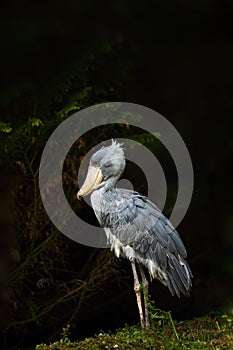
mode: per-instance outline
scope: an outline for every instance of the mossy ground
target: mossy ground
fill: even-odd
[[[112,333],[101,332],[93,337],[88,338],[78,341],[69,341],[69,326],[63,330],[60,340],[54,343],[48,345],[42,344],[36,346],[36,350],[46,350],[85,349],[95,350],[100,349],[149,349],[153,350],[166,349],[170,350],[191,349],[224,349],[228,350],[233,349],[233,317],[225,314],[210,315],[192,320],[182,321],[177,322],[172,319],[170,313],[161,312],[159,309],[153,322],[150,330],[141,330],[139,326],[127,326]]]

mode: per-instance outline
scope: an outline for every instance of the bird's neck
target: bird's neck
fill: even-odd
[[[93,196],[100,198],[98,199],[107,200],[114,199],[116,197],[117,193],[116,189],[116,185],[111,184],[111,187],[108,183],[108,186],[106,185],[94,191],[93,192]]]
[[[114,192],[115,190],[116,185],[118,181],[118,177],[112,177],[108,179],[105,184],[103,188],[104,188],[105,192]]]
[[[109,187],[104,186],[92,192],[91,197],[92,206],[95,211],[101,211],[106,204],[107,206],[107,203],[115,200],[117,196],[117,193],[116,186],[113,186]]]

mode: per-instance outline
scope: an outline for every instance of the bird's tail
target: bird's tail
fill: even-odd
[[[170,255],[168,252],[167,278],[167,285],[172,295],[176,294],[179,298],[180,297],[180,293],[184,294],[185,296],[189,296],[192,283],[191,279],[193,276],[190,268],[186,260],[179,256],[178,258],[174,255],[170,253]]]

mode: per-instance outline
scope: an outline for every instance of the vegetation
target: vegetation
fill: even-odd
[[[137,326],[127,326],[112,333],[101,332],[94,337],[84,339],[80,341],[71,341],[69,337],[69,326],[63,329],[60,340],[49,345],[41,344],[36,346],[36,350],[91,349],[89,350],[106,349],[134,349],[141,350],[145,349],[152,350],[162,349],[166,350],[211,349],[220,350],[224,349],[228,350],[233,349],[233,333],[232,329],[233,321],[233,317],[225,314],[209,315],[204,317],[186,321],[181,321],[177,322],[172,319],[170,313],[163,312],[160,310],[155,310],[153,327],[148,330],[142,330]]]
[[[6,198],[10,199],[8,220],[11,226],[6,237],[6,249],[9,253],[4,262],[8,271],[4,283],[4,293],[3,298],[8,307],[7,313],[11,317],[5,317],[4,322],[5,336],[11,334],[17,338],[25,337],[29,331],[32,336],[46,332],[55,332],[68,322],[71,322],[84,312],[86,303],[92,301],[92,307],[95,307],[95,298],[106,286],[115,290],[125,282],[124,278],[119,281],[119,261],[116,268],[116,257],[108,250],[100,250],[81,246],[64,237],[54,226],[48,217],[43,207],[38,184],[39,166],[42,152],[46,142],[54,129],[66,118],[75,112],[91,105],[113,99],[117,99],[117,94],[113,95],[114,88],[121,89],[116,83],[112,84],[108,82],[100,88],[96,79],[96,74],[102,69],[104,62],[109,65],[116,60],[113,50],[107,45],[102,45],[95,54],[85,53],[81,61],[59,77],[55,91],[50,92],[51,99],[44,101],[42,106],[37,100],[35,110],[26,118],[22,117],[21,122],[16,119],[11,122],[0,121],[1,159],[0,166],[4,169]],[[77,178],[79,165],[83,157],[92,146],[105,139],[129,134],[136,139],[145,143],[151,143],[150,135],[142,135],[122,121],[119,127],[107,126],[82,136],[73,146],[68,154],[64,164],[63,179],[64,189],[71,206],[80,216],[89,221],[95,219],[90,208],[81,210],[81,204],[76,200],[74,195],[77,191]],[[17,103],[14,99],[11,104]]]
[[[43,208],[38,186],[38,170],[42,151],[48,138],[56,127],[73,113],[97,103],[109,101],[127,101],[145,105],[165,115],[179,130],[191,153],[195,169],[195,191],[192,205],[180,231],[187,244],[190,264],[194,273],[193,300],[179,300],[171,297],[158,285],[158,306],[164,308],[169,300],[168,309],[177,310],[181,319],[187,311],[190,318],[225,306],[232,298],[231,284],[233,274],[232,236],[233,224],[231,192],[232,186],[231,166],[232,146],[231,118],[232,110],[232,84],[229,48],[231,44],[229,10],[216,1],[194,2],[178,6],[161,1],[149,7],[146,1],[132,7],[129,3],[110,2],[97,14],[100,6],[99,2],[74,1],[63,9],[56,1],[51,2],[28,15],[32,5],[24,7],[20,1],[11,6],[8,15],[1,11],[4,25],[1,55],[3,71],[3,82],[0,95],[0,161],[1,179],[0,218],[1,222],[0,287],[1,330],[0,349],[33,348],[35,344],[55,340],[62,329],[61,341],[48,345],[38,345],[37,349],[100,348],[162,348],[166,349],[199,348],[231,349],[232,345],[232,314],[227,311],[225,315],[215,315],[183,322],[173,321],[171,314],[151,310],[151,317],[156,325],[149,331],[141,331],[137,326],[125,328],[109,334],[102,332],[95,337],[75,342],[71,340],[96,333],[98,329],[114,328],[121,322],[134,323],[134,294],[131,283],[131,271],[127,272],[127,264],[117,261],[111,252],[78,245],[56,230]],[[97,143],[112,137],[129,137],[158,151],[153,135],[144,135],[123,121],[119,128],[105,127],[86,134],[73,146],[64,163],[63,175],[64,189],[71,206],[84,220],[96,224],[90,208],[83,208],[72,196],[77,190],[77,170],[84,155]],[[164,170],[163,161],[169,169],[164,173],[175,182],[173,193],[168,195],[166,205],[169,213],[176,199],[176,174],[173,161],[168,154],[163,157],[160,145],[158,158]],[[126,168],[126,176],[135,185],[135,189],[143,193],[143,171],[129,174]],[[121,305],[129,306],[127,315],[121,313]],[[156,281],[151,287],[151,293],[157,295]],[[98,328],[99,316],[100,311],[104,321]],[[221,115],[221,124],[214,123]],[[88,319],[95,320],[87,324]]]
[[[115,58],[113,50],[107,45],[102,44],[95,53],[85,52],[79,62],[57,77],[57,82],[55,90],[50,91],[50,99],[42,102],[34,101],[34,107],[27,111],[29,117],[25,118],[21,109],[20,124],[15,115],[10,122],[0,121],[1,160],[0,164],[5,184],[4,189],[7,200],[1,206],[9,206],[9,216],[5,218],[9,227],[9,233],[5,235],[7,256],[3,263],[8,272],[4,281],[3,300],[8,305],[7,316],[4,321],[5,336],[9,333],[20,337],[30,331],[33,336],[41,326],[41,330],[61,328],[64,323],[71,322],[81,310],[84,303],[92,298],[104,287],[104,279],[110,286],[113,280],[117,281],[116,258],[107,250],[92,249],[80,246],[65,237],[53,226],[44,209],[41,201],[38,181],[40,158],[47,139],[55,128],[66,118],[73,113],[85,107],[111,99],[113,87],[111,81],[98,87],[98,80],[95,76],[97,71],[101,71],[103,65],[107,59],[109,66]],[[77,170],[83,156],[94,142],[96,135],[90,134],[86,137],[80,138],[65,161],[63,177],[65,190],[74,210],[79,211],[80,205],[76,199],[72,201],[73,195],[77,190]],[[12,107],[15,103],[20,108],[20,102],[12,99]],[[30,95],[33,100],[33,91],[26,91]]]

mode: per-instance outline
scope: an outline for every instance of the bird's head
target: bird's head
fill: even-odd
[[[87,175],[84,183],[78,193],[77,196],[78,200],[81,197],[89,194],[93,191],[103,187],[107,189],[115,185],[117,181],[123,172],[125,167],[125,159],[124,152],[120,144],[113,140],[111,145],[107,147],[103,147],[95,153],[91,157]]]

